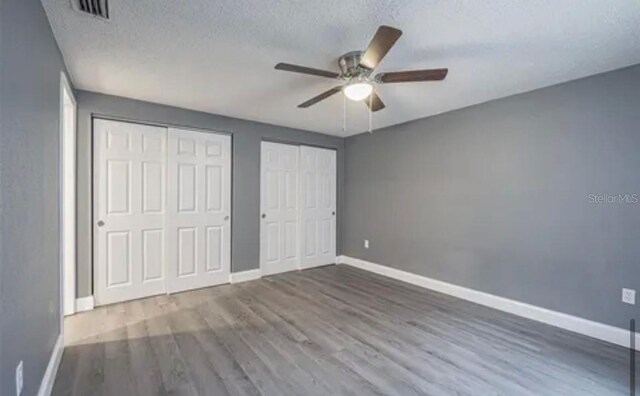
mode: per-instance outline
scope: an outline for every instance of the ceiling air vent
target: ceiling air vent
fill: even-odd
[[[73,5],[76,10],[83,13],[96,17],[104,19],[109,19],[109,9],[108,0],[72,0]]]

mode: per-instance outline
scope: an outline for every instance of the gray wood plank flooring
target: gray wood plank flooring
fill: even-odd
[[[626,349],[345,266],[329,266],[316,269],[273,276],[246,283],[216,287],[167,296],[161,296],[103,307],[67,318],[65,324],[67,342],[52,395],[435,395],[629,395],[629,355]]]

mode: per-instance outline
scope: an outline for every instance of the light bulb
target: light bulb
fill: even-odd
[[[344,93],[347,98],[354,101],[359,101],[363,100],[369,96],[372,92],[373,88],[371,84],[366,82],[360,82],[356,83],[353,83],[346,86],[343,90]]]

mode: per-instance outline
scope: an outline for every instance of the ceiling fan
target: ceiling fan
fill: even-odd
[[[307,108],[341,91],[349,99],[355,101],[363,101],[368,98],[365,102],[372,112],[381,110],[386,107],[374,89],[374,85],[392,83],[430,81],[440,81],[444,79],[448,72],[447,68],[378,73],[372,77],[373,71],[396,42],[402,34],[401,30],[388,26],[381,25],[377,30],[369,45],[365,51],[351,51],[341,56],[338,61],[340,73],[285,63],[278,63],[274,69],[342,80],[343,84],[334,87],[297,106],[301,108]]]

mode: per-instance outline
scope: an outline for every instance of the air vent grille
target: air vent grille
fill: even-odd
[[[108,0],[73,0],[74,5],[77,10],[84,13],[97,17],[105,19],[109,19],[109,9]]]

